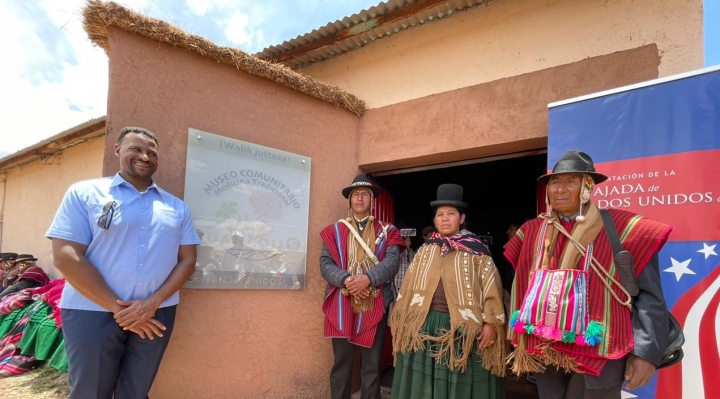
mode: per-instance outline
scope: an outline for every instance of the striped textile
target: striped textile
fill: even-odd
[[[325,338],[346,338],[353,344],[365,347],[372,347],[375,339],[376,329],[377,324],[382,320],[385,311],[384,307],[383,290],[379,290],[379,294],[374,303],[373,310],[355,314],[352,308],[350,296],[343,296],[340,288],[331,285],[324,300],[323,310],[325,314],[324,333]],[[348,227],[341,223],[335,223],[322,230],[320,236],[336,264],[344,270],[348,270],[348,240],[350,233]],[[381,263],[385,256],[385,250],[388,246],[395,245],[404,246],[404,242],[398,231],[394,226],[390,225],[384,238],[376,247],[376,255]],[[382,222],[377,221],[373,224],[375,231],[375,237],[379,236],[384,226]]]
[[[593,346],[559,342],[552,343],[552,348],[573,359],[579,366],[579,371],[597,376],[608,359],[620,359],[633,349],[633,335],[630,311],[614,299],[597,274],[591,271],[588,275],[587,290],[587,309],[588,319],[601,323],[604,328],[599,343]],[[625,250],[629,251],[633,256],[636,275],[640,273],[655,252],[660,250],[665,243],[672,229],[670,226],[647,219],[630,212],[611,209],[611,213]],[[528,290],[538,236],[543,225],[543,219],[539,218],[524,224],[505,246],[505,256],[517,271],[511,295],[511,314],[519,310]],[[599,262],[618,282],[619,276],[613,261],[613,252],[604,228],[598,235],[593,244],[593,255]],[[543,342],[542,338],[529,334],[527,341],[528,352],[532,354],[541,354],[539,347]],[[518,344],[518,334],[512,329],[508,329],[507,339],[514,345]],[[621,298],[625,297],[617,286],[611,284],[613,291]],[[556,247],[552,257],[558,257],[565,245]],[[557,267],[557,262],[550,262],[551,267]]]
[[[33,291],[33,300],[41,300],[49,304],[52,310],[52,315],[49,317],[54,320],[58,329],[62,329],[61,314],[59,304],[65,284],[65,278],[61,278],[52,281],[46,285],[38,288]]]
[[[6,296],[0,300],[0,315],[7,315],[13,312],[18,309],[24,308],[30,304],[34,301],[32,297],[32,289],[25,289],[20,291]]]
[[[40,362],[31,355],[22,355],[19,345],[26,327],[32,316],[34,311],[44,303],[36,302],[30,311],[25,314],[9,332],[0,339],[0,377],[4,377],[21,374],[37,367]]]
[[[42,268],[36,266],[32,266],[19,276],[18,281],[23,280],[32,280],[38,282],[41,286],[47,284],[50,280],[48,276]]]
[[[422,245],[429,245],[433,244],[441,246],[441,257],[447,255],[450,251],[455,250],[468,252],[477,255],[479,254],[492,255],[486,245],[482,242],[478,236],[467,230],[463,229],[456,234],[450,237],[444,237],[435,231],[427,241]]]

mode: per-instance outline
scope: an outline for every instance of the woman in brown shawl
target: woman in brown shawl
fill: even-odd
[[[445,183],[438,188],[438,198],[430,204],[434,209],[434,223],[437,231],[420,248],[407,272],[390,319],[395,360],[395,371],[392,390],[392,399],[418,399],[422,398],[445,399],[457,398],[484,399],[504,398],[505,350],[504,334],[505,318],[500,277],[487,248],[477,236],[463,229],[467,204],[462,201],[463,187]]]

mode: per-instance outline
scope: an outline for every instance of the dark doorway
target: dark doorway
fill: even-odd
[[[441,184],[448,183],[461,184],[464,188],[464,201],[468,203],[466,226],[470,231],[487,238],[493,259],[500,270],[511,267],[502,255],[502,246],[508,241],[507,232],[509,225],[513,223],[519,226],[526,220],[537,216],[537,186],[536,179],[546,171],[547,157],[545,153],[532,154],[464,165],[393,174],[378,174],[372,177],[377,183],[393,195],[395,206],[395,224],[400,228],[416,228],[417,236],[411,239],[413,248],[417,248],[422,244],[421,231],[426,226],[432,226],[432,210],[428,204],[436,198],[437,187]],[[517,377],[509,373],[506,379],[508,399],[537,399],[536,387],[523,377]],[[393,370],[391,366],[383,374],[382,384],[385,392],[391,390]],[[510,289],[507,279],[503,276],[504,284]]]
[[[396,174],[372,176],[374,180],[394,196],[395,208],[395,225],[417,229],[417,235],[412,241],[414,248],[422,244],[420,233],[424,226],[432,226],[432,212],[429,203],[436,198],[437,187],[444,183],[461,184],[464,188],[464,198],[468,205],[466,223],[468,229],[479,235],[487,235],[493,237],[491,249],[494,255],[501,252],[501,247],[507,240],[506,232],[510,222],[518,223],[537,216],[536,179],[546,171],[546,163],[547,155],[539,154],[459,166]]]

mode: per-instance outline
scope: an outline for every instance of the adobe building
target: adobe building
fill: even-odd
[[[347,204],[339,192],[359,172],[370,174],[389,194],[383,199],[384,217],[419,230],[430,223],[429,206],[438,184],[452,182],[465,185],[470,229],[492,238],[492,249],[499,254],[508,223],[533,217],[540,206],[535,179],[546,170],[547,105],[552,102],[700,68],[703,64],[703,0],[587,0],[582,2],[569,0],[391,0],[252,56],[188,34],[164,22],[142,16],[113,3],[90,1],[84,12],[86,29],[92,41],[107,51],[110,73],[101,176],[110,176],[120,169],[112,151],[119,132],[125,126],[144,126],[159,135],[162,161],[155,181],[181,199],[184,193],[189,128],[307,156],[312,160],[305,288],[301,290],[183,290],[175,331],[151,394],[158,398],[328,398],[328,374],[332,361],[331,344],[322,337],[323,315],[321,309],[325,284],[317,266],[321,245],[319,230],[347,214]]]
[[[0,252],[31,253],[38,259],[37,263],[53,278],[59,277],[52,264],[51,241],[43,238],[68,187],[75,182],[102,176],[103,156],[105,144],[105,117],[95,118],[0,159],[0,221]]]

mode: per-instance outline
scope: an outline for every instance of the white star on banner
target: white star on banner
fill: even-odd
[[[705,243],[703,243],[703,249],[696,251],[705,255],[705,259],[707,259],[712,255],[717,256],[718,254],[716,253],[714,249],[715,249],[716,245],[714,245],[710,246]]]
[[[689,265],[692,259],[685,260],[687,261],[680,262],[671,257],[672,267],[668,268],[663,271],[667,272],[674,273],[677,281],[679,281],[681,277],[685,274],[690,274],[695,275],[696,273],[689,269]]]
[[[621,391],[621,399],[628,399],[637,398],[637,395],[635,395],[631,393],[625,391]]]

